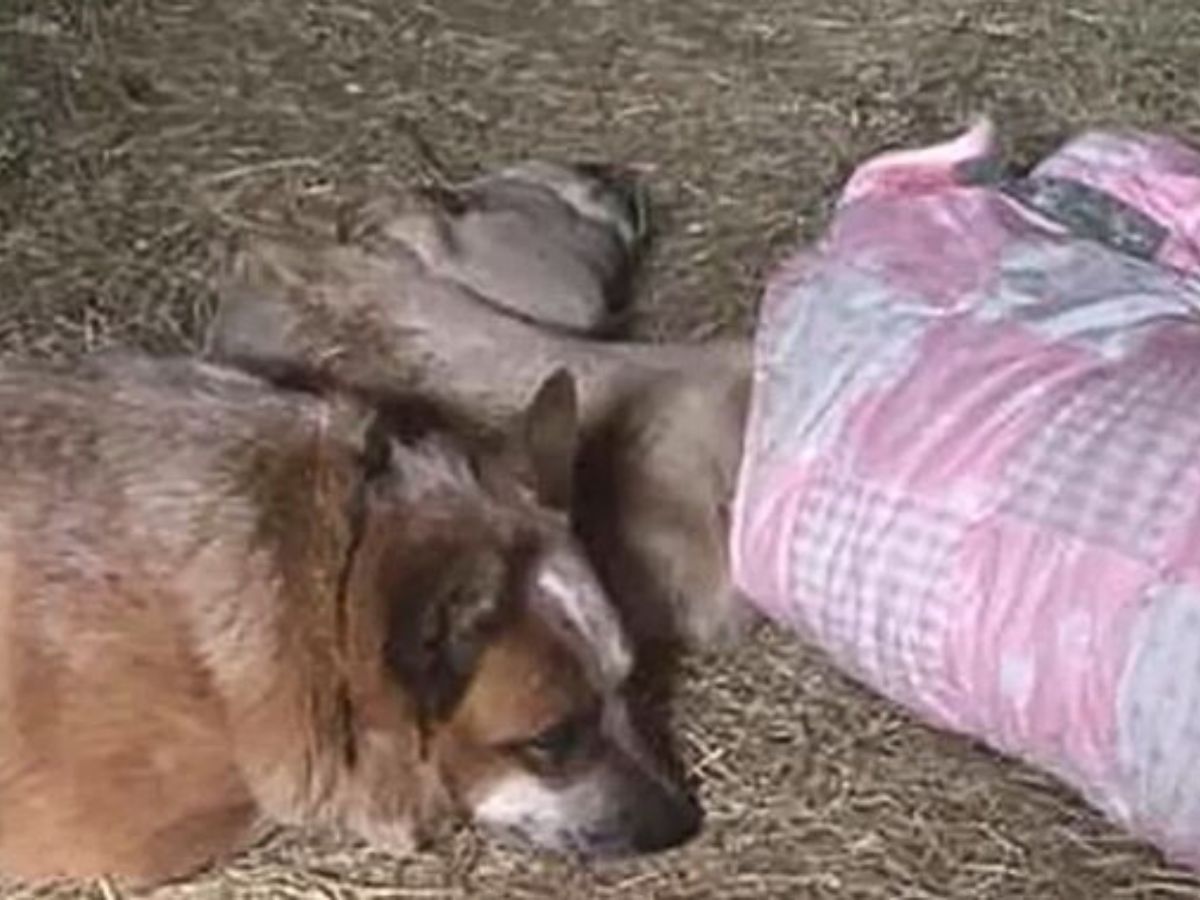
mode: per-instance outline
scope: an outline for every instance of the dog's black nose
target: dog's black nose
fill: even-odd
[[[645,813],[634,832],[632,842],[634,850],[639,853],[650,853],[662,851],[681,845],[695,836],[700,830],[703,820],[702,807],[693,799],[684,795],[664,795],[661,800]]]

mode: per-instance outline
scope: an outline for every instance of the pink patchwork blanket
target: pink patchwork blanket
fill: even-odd
[[[756,379],[735,511],[733,554],[737,584],[766,614],[805,633],[859,679],[939,726],[970,735],[1056,773],[1116,820],[1188,864],[1200,865],[1200,317],[1200,154],[1169,138],[1135,133],[1088,133],[1069,143],[1022,177],[1008,177],[997,162],[991,127],[984,122],[947,145],[877,157],[853,173],[825,239],[783,266],[766,290],[756,342]]]

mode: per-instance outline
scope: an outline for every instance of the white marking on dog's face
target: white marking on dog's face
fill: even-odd
[[[612,603],[580,551],[571,546],[550,550],[538,560],[533,580],[535,600],[542,615],[582,657],[597,686],[605,691],[616,689],[628,678],[633,666],[633,652],[624,628]]]
[[[596,773],[560,787],[553,786],[548,780],[524,771],[516,771],[503,778],[491,788],[474,808],[473,814],[477,823],[506,835],[516,837],[540,847],[561,851],[586,851],[578,837],[585,829],[583,824],[595,818],[604,801],[601,780]]]

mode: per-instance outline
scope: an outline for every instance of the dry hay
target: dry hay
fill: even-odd
[[[119,341],[170,349],[192,349],[212,305],[206,247],[236,227],[245,193],[269,191],[286,201],[432,178],[456,178],[523,155],[622,160],[642,165],[651,180],[663,233],[639,298],[643,334],[685,336],[746,328],[764,271],[796,237],[815,235],[838,184],[856,160],[877,148],[940,138],[977,111],[991,111],[1008,131],[1016,158],[1029,159],[1075,128],[1094,123],[1144,124],[1200,137],[1200,7],[1191,0],[854,0],[331,0],[0,0],[0,352],[58,356]],[[259,897],[418,898],[497,897],[887,898],[1200,898],[1200,885],[1117,834],[1042,777],[918,725],[849,684],[794,640],[767,629],[731,656],[690,659],[677,714],[683,747],[710,810],[705,834],[687,849],[652,860],[586,868],[496,847],[465,831],[427,855],[395,861],[320,837],[279,836],[225,868],[161,895],[192,898]],[[112,885],[100,884],[44,896],[114,897]]]

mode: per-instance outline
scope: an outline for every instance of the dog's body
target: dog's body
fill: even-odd
[[[470,185],[458,203],[438,205],[376,200],[345,230],[346,239],[251,237],[229,263],[210,352],[227,360],[284,360],[334,372],[351,383],[379,388],[415,387],[493,424],[503,421],[547,372],[566,366],[579,384],[583,432],[576,524],[612,595],[642,637],[679,637],[700,645],[736,630],[744,617],[730,580],[727,509],[734,488],[750,382],[749,341],[671,344],[601,341],[586,336],[605,330],[608,314],[626,302],[621,293],[642,232],[639,213],[623,200],[627,193],[588,172],[536,164],[502,172]],[[505,251],[506,267],[491,265]]]
[[[115,874],[152,882],[185,873],[240,845],[260,821],[341,826],[382,847],[403,847],[435,817],[455,811],[550,846],[598,853],[672,844],[695,827],[695,811],[647,762],[626,725],[618,692],[630,665],[623,637],[561,517],[534,500],[551,494],[548,460],[564,433],[551,414],[529,413],[524,468],[510,452],[483,453],[430,420],[424,407],[397,405],[384,413],[352,396],[282,389],[245,374],[192,362],[114,358],[69,372],[38,367],[0,369],[0,867],[24,876]]]

